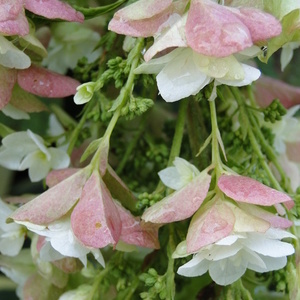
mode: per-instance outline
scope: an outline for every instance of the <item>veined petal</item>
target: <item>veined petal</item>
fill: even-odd
[[[159,223],[168,223],[181,220],[188,218],[194,214],[201,205],[205,198],[207,194],[210,185],[211,177],[207,172],[208,171],[203,171],[200,175],[196,177],[189,183],[186,186],[170,195],[155,204],[146,210],[142,216],[142,217],[146,222]]]
[[[218,187],[229,197],[239,202],[243,202],[265,206],[269,206],[273,205],[277,203],[282,203],[287,202],[292,200],[289,196],[283,193],[264,185],[261,183],[251,178],[243,176],[229,175],[222,175],[219,179],[218,183]]]
[[[233,229],[235,221],[235,217],[230,207],[225,204],[224,201],[216,200],[217,201],[207,203],[204,207],[200,208],[195,215],[194,215],[190,224],[187,236],[187,253],[194,253],[200,249],[205,246],[213,243],[229,235],[229,234]]]
[[[195,51],[208,56],[225,57],[242,50],[248,47],[252,46],[252,42],[251,35],[246,25],[230,10],[226,7],[209,0],[192,0],[186,25],[186,37],[188,45]]]
[[[210,82],[211,78],[204,73],[195,65],[191,49],[184,49],[176,58],[167,64],[157,76],[157,82],[158,88],[164,100],[168,102],[172,102],[177,101],[188,96],[197,94],[198,92]]]

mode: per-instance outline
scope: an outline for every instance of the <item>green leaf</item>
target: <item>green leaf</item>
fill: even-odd
[[[82,156],[81,157],[80,162],[83,162],[85,160],[98,149],[102,141],[102,138],[98,139],[92,141],[84,152]]]
[[[127,1],[128,0],[120,0],[112,4],[103,6],[86,8],[74,5],[73,8],[80,12],[84,15],[85,19],[88,19],[105,14],[117,8],[121,5]]]
[[[0,135],[2,138],[6,137],[6,136],[11,134],[14,133],[14,132],[15,131],[1,123],[0,124]]]

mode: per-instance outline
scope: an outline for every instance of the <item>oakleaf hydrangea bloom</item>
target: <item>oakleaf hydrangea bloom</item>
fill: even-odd
[[[256,42],[278,35],[281,31],[281,25],[274,17],[257,9],[249,8],[238,9],[226,7],[209,0],[192,0],[187,14],[184,12],[188,1],[150,1],[141,0],[117,12],[108,28],[119,33],[135,36],[155,36],[155,41],[145,54],[146,63],[137,69],[135,73],[151,73],[158,74],[157,79],[158,88],[163,98],[168,102],[173,102],[197,93],[215,78],[216,85],[221,84],[236,86],[245,86],[258,79],[260,72],[255,68],[239,63],[236,58],[232,55],[252,46]],[[168,48],[181,47],[158,59],[149,61],[154,55]]]
[[[187,276],[199,276],[209,270],[212,280],[221,285],[226,285],[235,281],[243,275],[247,268],[260,272],[275,270],[284,267],[287,261],[286,256],[293,254],[294,250],[292,245],[279,241],[283,238],[294,236],[283,230],[293,224],[290,220],[277,216],[254,205],[267,206],[278,205],[283,202],[290,209],[294,204],[290,197],[285,194],[268,187],[248,177],[225,174],[221,175],[217,183],[220,190],[223,194],[219,192],[203,206],[202,204],[206,197],[210,184],[210,177],[205,170],[200,173],[195,171],[195,167],[181,159],[176,158],[174,167],[168,168],[160,172],[160,176],[165,184],[178,190],[152,206],[145,211],[142,217],[146,222],[161,223],[168,223],[185,219],[193,215],[185,241],[179,244],[174,254],[175,258],[195,254],[192,261],[179,268],[178,273]],[[226,196],[237,202],[235,204],[226,200]],[[278,246],[281,251],[275,253],[274,246]],[[267,247],[259,246],[262,241]],[[267,248],[272,244],[271,250]]]
[[[97,171],[91,172],[90,168],[80,169],[82,170],[72,169],[62,170],[62,174],[58,174],[59,184],[51,177],[51,182],[55,185],[39,196],[16,210],[10,217],[18,224],[22,224],[32,231],[46,238],[43,246],[40,250],[41,256],[44,260],[51,261],[59,259],[65,256],[79,258],[85,266],[87,262],[86,255],[91,252],[99,263],[104,266],[104,261],[99,249],[111,245],[118,248],[118,242],[122,241],[128,244],[151,248],[159,248],[157,237],[157,227],[142,227],[138,219],[134,218],[129,211],[124,208],[114,200],[104,182]]]
[[[38,181],[46,177],[48,173],[51,169],[60,169],[65,168],[70,164],[70,159],[65,151],[52,147],[46,147],[44,140],[39,136],[28,129],[27,131],[16,132],[5,137],[2,141],[2,145],[0,148],[0,165],[12,170],[22,171],[21,170],[29,169],[29,177],[31,181]]]
[[[6,220],[13,211],[9,206],[9,205],[4,202],[0,199],[0,251],[3,255],[14,256],[18,255],[18,254],[22,248],[25,239],[26,229],[22,226],[15,223],[11,223],[7,224]]]

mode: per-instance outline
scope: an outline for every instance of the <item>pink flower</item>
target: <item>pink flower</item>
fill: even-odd
[[[120,241],[128,244],[151,248],[159,248],[157,236],[157,226],[143,226],[139,219],[132,216],[130,212],[113,199],[111,194],[98,171],[91,171],[91,168],[79,169],[70,169],[55,172],[57,179],[50,175],[47,185],[58,183],[36,198],[21,207],[10,216],[17,223],[24,224],[28,229],[46,238],[47,243],[43,246],[49,249],[50,245],[53,249],[47,253],[52,252],[52,260],[56,260],[65,256],[78,258],[86,265],[86,254],[92,252],[100,264],[104,265],[104,261],[98,249],[111,245],[117,248]]]
[[[155,0],[141,0],[122,9],[116,13],[109,25],[109,29],[118,33],[139,37],[155,36],[155,40],[154,45],[146,52],[145,57],[146,61],[150,60],[155,54],[171,47],[191,47],[194,51],[208,56],[225,57],[243,50],[251,46],[255,43],[278,35],[281,31],[281,27],[280,22],[271,15],[260,10],[251,7],[243,8],[237,8],[220,5],[210,0],[192,0],[188,12],[185,12],[189,1],[183,0],[174,2],[170,0],[161,1]]]
[[[36,14],[44,17],[50,19],[60,19],[68,21],[83,22],[84,18],[82,14],[73,9],[70,5],[57,0],[42,0],[44,1],[36,0],[0,0],[0,33],[4,35],[18,35],[23,36],[29,34],[29,25],[27,19],[25,15],[25,9],[30,11]]]
[[[0,110],[8,104],[11,99],[14,87],[16,83],[24,90],[35,95],[43,97],[52,98],[58,98],[70,96],[75,94],[77,86],[81,84],[78,81],[66,76],[61,75],[37,66],[36,65],[32,65],[27,69],[22,70],[10,69],[4,67],[0,65]]]

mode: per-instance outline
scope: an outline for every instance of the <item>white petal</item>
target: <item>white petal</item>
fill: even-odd
[[[19,167],[19,170],[24,170],[28,168],[29,170],[29,177],[32,182],[36,182],[41,180],[46,177],[50,169],[49,163],[46,158],[44,153],[39,150],[29,154],[24,158]]]
[[[24,234],[22,235],[19,233],[17,232],[15,233],[19,235],[17,236],[13,236],[10,238],[3,238],[1,235],[0,246],[0,252],[4,255],[12,256],[16,256],[21,250],[25,239]]]
[[[228,285],[234,282],[240,278],[245,272],[246,271],[246,267],[242,262],[239,253],[236,256],[225,259],[220,261],[212,262],[210,263],[209,268],[209,273],[214,282],[215,282],[220,285]]]
[[[284,268],[287,262],[287,258],[286,256],[282,257],[271,257],[260,255],[260,256],[264,263],[266,267],[265,269],[258,266],[254,267],[253,266],[249,264],[248,267],[248,268],[253,270],[257,272],[262,272],[260,273],[267,272],[277,270]]]
[[[40,258],[44,261],[48,262],[58,260],[63,259],[65,256],[60,253],[54,249],[51,245],[50,241],[46,241],[45,243],[40,250]]]
[[[17,149],[18,148],[12,149],[6,149],[1,147],[0,154],[0,165],[8,169],[13,170],[19,170],[20,165],[24,154]]]
[[[177,190],[183,187],[184,185],[184,184],[181,180],[181,179],[180,175],[175,167],[168,167],[158,172],[158,174],[162,182],[168,187],[172,189]]]
[[[167,64],[157,76],[157,82],[158,88],[164,100],[168,102],[172,102],[177,101],[186,97],[197,94],[198,92],[210,82],[211,78],[204,73],[195,65],[191,49],[184,49],[178,56]]]
[[[258,253],[266,256],[277,257],[285,256],[293,254],[295,250],[291,244],[279,241],[280,240],[271,239],[267,239],[262,235],[256,234],[252,234],[246,239],[242,241],[243,245],[254,251]]]
[[[286,46],[287,47],[282,47],[280,58],[281,69],[282,73],[286,67],[290,62],[292,59],[294,50],[290,47]]]
[[[239,243],[235,243],[229,246],[222,246],[212,245],[211,249],[207,252],[210,252],[206,256],[205,258],[212,261],[216,261],[221,260],[226,258],[231,257],[235,255],[242,249],[242,245]]]
[[[156,59],[153,59],[146,63],[141,64],[141,65],[134,70],[135,75],[136,74],[157,74],[163,69],[165,65],[177,57],[183,50],[182,48],[178,48],[169,53],[168,54]]]
[[[236,235],[231,235],[229,236],[228,236],[220,240],[215,243],[217,245],[227,245],[227,246],[231,245],[237,241],[239,237]]]
[[[188,277],[193,277],[200,276],[207,272],[210,262],[206,260],[200,261],[199,262],[195,256],[192,260],[178,268],[177,274],[182,275]]]
[[[35,134],[30,130],[28,128],[27,133],[28,135],[34,142],[38,147],[46,156],[49,161],[50,159],[50,154],[47,149],[45,145],[44,146],[44,141],[41,137],[36,134]]]
[[[261,72],[257,69],[248,65],[244,64],[242,64],[243,69],[245,73],[245,78],[242,80],[227,80],[222,78],[218,78],[217,81],[223,84],[231,86],[243,86],[251,84],[251,83],[259,78],[261,74]]]
[[[104,267],[105,267],[105,262],[102,254],[100,250],[98,249],[92,249],[91,252],[94,256],[95,259]]]
[[[61,169],[66,168],[69,166],[70,162],[70,158],[66,152],[60,149],[51,147],[48,150],[51,156],[50,165],[52,169]]]

